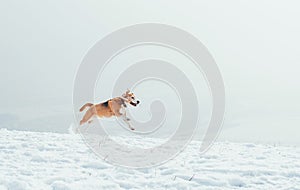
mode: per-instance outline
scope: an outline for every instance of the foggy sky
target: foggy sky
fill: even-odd
[[[299,1],[293,0],[283,1],[261,0],[243,1],[239,0],[219,1],[175,1],[171,0],[159,1],[142,1],[138,0],[128,1],[102,1],[56,0],[51,2],[34,0],[18,1],[2,1],[0,8],[0,21],[1,25],[0,46],[0,85],[1,89],[0,100],[0,118],[15,120],[22,123],[25,128],[34,125],[42,127],[45,121],[51,132],[51,125],[57,125],[65,129],[73,122],[72,113],[72,88],[76,70],[87,51],[99,40],[109,33],[122,27],[138,23],[153,22],[173,25],[187,31],[195,36],[207,47],[214,57],[222,73],[226,88],[226,117],[220,139],[232,140],[285,143],[300,143],[299,137],[300,131],[300,75],[300,47]]]

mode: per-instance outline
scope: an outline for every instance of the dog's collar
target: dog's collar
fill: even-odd
[[[129,100],[125,98],[123,98],[125,97],[120,97],[123,101],[127,102]]]

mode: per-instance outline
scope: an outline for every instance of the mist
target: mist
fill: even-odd
[[[299,74],[300,66],[300,45],[299,2],[294,0],[284,2],[267,0],[259,1],[240,1],[236,0],[222,1],[155,1],[81,1],[70,1],[66,0],[46,2],[35,0],[19,1],[13,0],[2,2],[0,9],[1,34],[0,53],[0,85],[1,89],[0,100],[0,127],[19,130],[46,131],[66,133],[69,125],[73,123],[72,89],[76,71],[88,50],[99,40],[111,32],[123,27],[134,24],[150,22],[168,24],[182,29],[194,35],[206,46],[213,56],[222,74],[226,89],[226,115],[222,131],[218,140],[269,142],[276,143],[299,144],[300,124],[300,78]]]

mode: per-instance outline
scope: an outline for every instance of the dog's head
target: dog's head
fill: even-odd
[[[129,89],[121,96],[126,99],[127,99],[128,103],[129,103],[134,106],[136,106],[141,102],[138,100],[136,100],[134,93],[132,93]]]

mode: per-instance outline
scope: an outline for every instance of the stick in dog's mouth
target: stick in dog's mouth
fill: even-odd
[[[130,102],[131,105],[136,106],[141,102],[139,101],[138,99],[136,103],[132,102]]]

